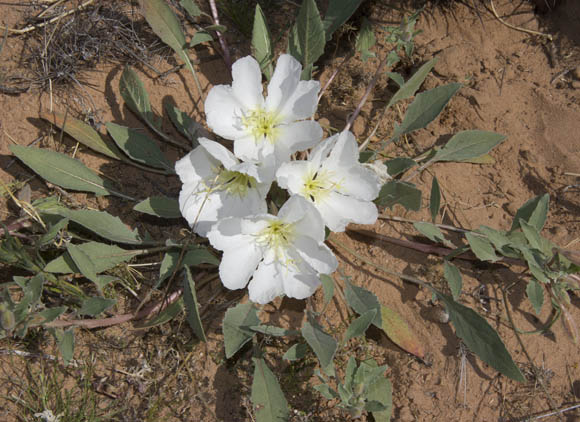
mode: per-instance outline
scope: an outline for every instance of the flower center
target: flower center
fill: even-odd
[[[277,117],[275,113],[269,112],[261,108],[259,108],[249,112],[244,116],[242,118],[242,123],[246,130],[256,139],[261,139],[265,137],[269,142],[274,143],[278,134],[277,121]]]
[[[295,237],[293,224],[289,223],[285,223],[277,219],[269,221],[268,226],[261,231],[257,236],[259,243],[274,251],[277,260],[289,264],[290,258],[286,256],[286,251],[293,242]]]
[[[304,179],[302,193],[303,196],[315,202],[323,200],[330,192],[339,188],[339,183],[333,180],[333,172],[326,170],[318,170],[320,171],[308,173]]]
[[[224,190],[233,195],[236,194],[242,197],[246,196],[249,188],[250,189],[256,188],[257,182],[255,178],[246,174],[239,172],[222,169],[218,174],[214,190]]]

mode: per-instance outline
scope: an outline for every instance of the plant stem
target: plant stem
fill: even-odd
[[[224,57],[224,61],[229,70],[232,65],[230,52],[227,43],[226,39],[220,31],[216,31],[220,45],[222,49]],[[215,0],[209,0],[211,10],[215,25],[220,25],[218,12]]]

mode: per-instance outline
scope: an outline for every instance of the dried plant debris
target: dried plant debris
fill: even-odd
[[[152,32],[141,16],[137,9],[123,2],[106,2],[92,5],[26,35],[23,57],[23,67],[29,71],[26,77],[18,80],[19,85],[15,87],[13,78],[11,87],[21,89],[29,89],[33,88],[46,89],[51,85],[80,85],[79,81],[82,77],[81,72],[95,68],[100,62],[109,61],[132,64],[138,63],[154,70],[150,63],[154,57],[169,55],[170,51]]]

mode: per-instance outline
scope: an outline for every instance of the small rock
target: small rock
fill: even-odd
[[[365,131],[367,124],[366,119],[362,116],[359,115],[355,120],[353,124],[353,133],[357,136],[361,136]]]
[[[409,407],[402,407],[399,413],[399,417],[398,420],[402,422],[411,422],[415,421],[415,419]]]
[[[318,119],[318,122],[323,129],[326,129],[330,127],[330,123],[329,119],[323,117],[323,118]]]

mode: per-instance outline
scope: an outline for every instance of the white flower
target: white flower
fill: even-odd
[[[322,129],[318,123],[310,120],[303,120],[311,117],[315,113],[320,85],[318,81],[300,81],[301,67],[300,63],[290,55],[284,54],[279,57],[276,68],[269,83],[267,99],[263,98],[262,77],[258,62],[250,56],[237,60],[232,67],[232,85],[218,85],[211,89],[205,102],[205,111],[209,127],[217,134],[226,139],[234,140],[234,154],[244,161],[267,163],[275,169],[282,163],[288,161],[292,153],[310,148],[322,139]]]
[[[378,216],[377,208],[371,201],[377,197],[380,187],[376,174],[359,163],[359,154],[356,141],[353,134],[347,131],[333,136],[323,141],[312,150],[308,161],[295,161],[283,164],[278,170],[276,174],[278,184],[282,187],[288,189],[290,193],[300,195],[312,202],[321,214],[324,221],[330,230],[337,232],[343,231],[348,223],[353,222],[361,224],[373,224]]]
[[[211,226],[221,219],[234,216],[239,217],[266,212],[267,208],[265,198],[270,187],[270,183],[262,183],[257,166],[249,163],[242,163],[229,151],[219,143],[203,138],[199,138],[200,145],[176,163],[175,168],[183,184],[179,198],[179,202],[181,213],[196,233],[205,236]]]
[[[45,422],[59,422],[61,417],[62,417],[62,414],[55,416],[51,410],[46,409],[41,413],[35,413],[34,416],[36,418],[43,418]]]
[[[220,277],[224,285],[230,289],[242,289],[248,284],[250,300],[262,304],[268,303],[276,297],[283,294],[294,298],[303,299],[312,295],[320,284],[319,274],[331,274],[339,265],[332,252],[324,243],[324,225],[319,213],[310,203],[299,196],[292,196],[281,208],[277,216],[266,214],[243,218],[230,218],[219,221],[206,236],[215,248],[223,251],[223,255],[219,268]]]
[[[387,164],[380,160],[376,160],[370,163],[364,163],[364,166],[372,170],[377,176],[381,185],[383,185],[393,179],[388,172]]]

